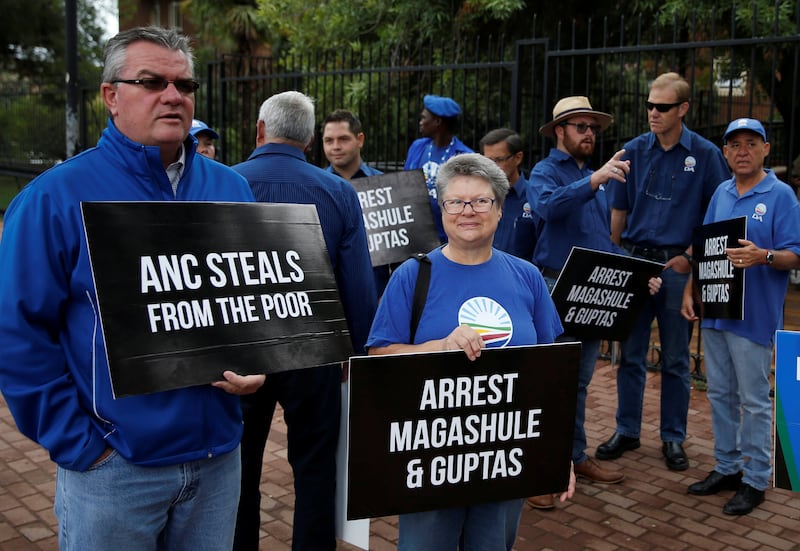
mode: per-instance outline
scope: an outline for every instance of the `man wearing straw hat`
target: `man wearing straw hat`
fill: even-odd
[[[532,185],[529,189],[529,202],[543,223],[533,256],[534,263],[540,268],[551,290],[573,246],[578,246],[608,252],[625,253],[610,240],[610,213],[606,190],[609,179],[624,182],[630,164],[619,159],[625,151],[619,151],[596,171],[590,168],[590,159],[594,151],[598,135],[612,124],[612,115],[592,109],[589,99],[583,96],[569,96],[558,101],[553,110],[553,119],[539,129],[540,133],[556,142],[546,158],[536,164],[531,173]],[[600,340],[593,339],[582,342],[578,382],[578,394],[572,452],[575,475],[604,485],[618,483],[625,477],[621,472],[606,470],[586,454],[586,437],[584,426],[587,389],[591,381],[600,348]],[[535,508],[546,509],[555,507],[552,495],[529,497],[528,504]]]

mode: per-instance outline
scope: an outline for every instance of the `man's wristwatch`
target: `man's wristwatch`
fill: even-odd
[[[773,251],[769,250],[767,250],[766,257],[766,263],[769,265],[773,264],[774,260],[774,255]]]

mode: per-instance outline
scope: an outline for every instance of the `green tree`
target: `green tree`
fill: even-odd
[[[0,36],[4,44],[0,56],[0,68],[6,80],[24,80],[40,85],[47,82],[55,82],[62,86],[65,63],[65,9],[64,0],[0,0]],[[102,30],[97,21],[97,12],[91,0],[78,0],[78,18],[80,74],[89,82],[93,82],[98,72],[99,63],[102,57]]]
[[[380,0],[331,0],[327,2],[309,3],[302,0],[257,0],[260,16],[275,37],[281,40],[281,46],[292,51],[307,51],[317,49],[332,49],[367,44],[379,44],[385,47],[413,47],[421,42],[437,40],[458,42],[482,31],[484,26],[492,26],[497,31],[525,8],[524,0],[465,0],[460,2],[443,0],[407,0],[399,2],[387,2]]]

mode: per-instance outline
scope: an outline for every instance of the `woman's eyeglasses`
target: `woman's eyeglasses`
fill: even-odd
[[[443,209],[447,214],[456,215],[463,213],[467,205],[470,205],[474,213],[486,213],[491,209],[496,199],[481,197],[470,201],[465,201],[458,199],[443,200],[441,204]]]

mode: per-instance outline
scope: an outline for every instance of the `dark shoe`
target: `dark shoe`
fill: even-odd
[[[730,515],[744,515],[749,513],[756,507],[764,501],[765,491],[758,490],[743,482],[739,487],[734,497],[729,500],[723,509],[723,513]]]
[[[704,496],[716,494],[721,491],[728,490],[737,490],[740,486],[742,477],[742,473],[738,473],[729,475],[723,475],[716,471],[712,471],[704,480],[690,485],[687,490],[689,494]]]
[[[618,471],[607,470],[602,467],[592,458],[587,458],[587,460],[574,466],[574,472],[577,477],[581,477],[600,484],[615,484],[621,482],[624,478],[624,474]]]
[[[554,498],[552,494],[544,494],[544,495],[528,497],[527,501],[528,505],[533,508],[543,510],[547,510],[555,508],[555,502]]]
[[[602,460],[607,460],[616,459],[622,456],[625,451],[636,449],[640,447],[640,439],[628,437],[615,432],[613,436],[607,441],[600,445],[596,450],[595,457]]]
[[[670,470],[681,471],[688,469],[689,464],[688,459],[681,443],[675,442],[664,442],[662,448],[662,452],[665,458],[666,465]]]

